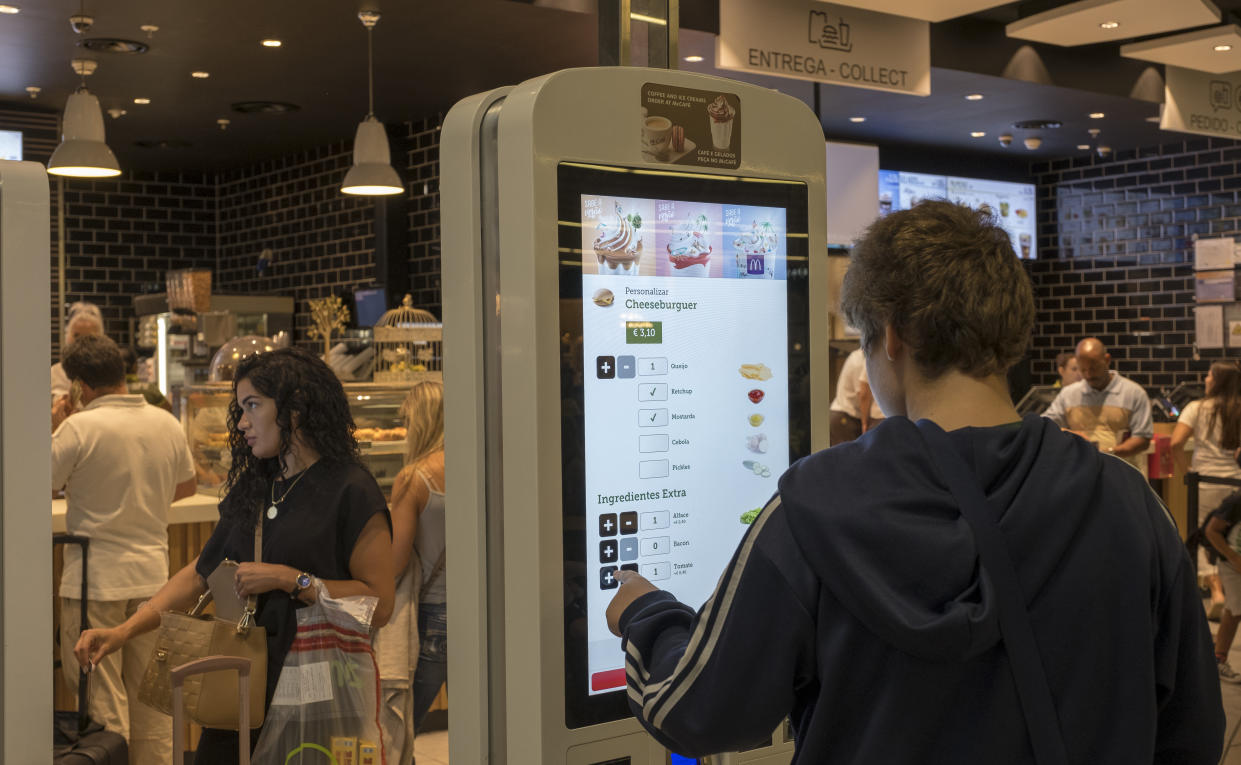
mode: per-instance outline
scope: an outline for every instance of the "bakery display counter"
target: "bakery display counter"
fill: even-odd
[[[406,433],[400,411],[411,384],[348,383],[344,388],[356,426],[355,436],[359,443],[362,462],[370,471],[386,494],[390,493],[392,483],[403,465]],[[194,460],[200,491],[213,495],[224,482],[231,462],[227,427],[228,405],[232,395],[231,384],[186,386],[182,392],[182,421]]]

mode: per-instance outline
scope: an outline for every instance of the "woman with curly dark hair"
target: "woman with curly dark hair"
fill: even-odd
[[[171,578],[157,594],[119,628],[83,631],[74,651],[84,667],[122,646],[126,640],[158,627],[163,610],[188,610],[207,589],[206,579],[225,558],[240,562],[233,582],[238,597],[258,596],[256,622],[267,630],[266,702],[269,706],[283,663],[296,631],[296,609],[317,599],[317,578],[332,596],[373,595],[380,599],[372,622],[376,628],[385,624],[392,609],[394,584],[391,556],[391,521],[382,492],[358,459],[355,428],[341,383],[321,360],[297,348],[276,350],[246,359],[238,366],[228,416],[232,462],[220,507],[220,521],[198,558]],[[204,729],[195,758],[210,763],[237,762],[237,732]],[[262,523],[262,563],[253,563],[254,531]],[[259,735],[253,730],[251,747]]]

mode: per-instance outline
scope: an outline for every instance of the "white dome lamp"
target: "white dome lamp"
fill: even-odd
[[[72,63],[74,69],[82,79],[81,87],[68,97],[62,119],[62,141],[53,153],[48,163],[49,174],[71,177],[92,178],[114,177],[121,173],[118,161],[106,142],[101,110],[98,99],[85,88],[85,77],[93,73],[97,65],[95,61],[84,59],[74,59]]]
[[[358,126],[355,136],[352,168],[348,171],[341,188],[342,193],[354,195],[373,196],[398,194],[404,191],[400,178],[391,165],[389,145],[383,124],[375,118],[373,104],[373,29],[381,16],[377,11],[363,10],[357,14],[368,33],[368,115]]]

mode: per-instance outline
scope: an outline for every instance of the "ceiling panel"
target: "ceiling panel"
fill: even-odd
[[[824,0],[833,4],[846,6],[933,22],[939,22],[983,11],[1006,4],[1012,0]]]
[[[1126,45],[1121,48],[1121,56],[1176,66],[1183,68],[1219,74],[1241,70],[1241,29],[1236,25],[1224,25],[1203,30]]]
[[[1061,46],[1075,46],[1118,41],[1219,23],[1222,12],[1209,0],[1079,0],[1008,24],[1006,30],[1009,37]]]

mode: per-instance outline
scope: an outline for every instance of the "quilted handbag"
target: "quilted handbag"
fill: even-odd
[[[262,679],[249,684],[249,728],[259,728],[263,722],[267,669],[266,630],[253,622],[256,605],[256,596],[249,596],[239,620],[231,621],[200,614],[212,597],[208,589],[189,613],[170,611],[162,613],[155,647],[149,660],[139,690],[139,700],[170,716],[174,708],[170,671],[188,662],[208,657],[225,656],[249,659],[251,663],[250,677]],[[184,712],[190,720],[204,727],[229,730],[239,730],[238,673],[230,671],[218,671],[187,677],[183,684]],[[261,559],[261,524],[255,531],[255,562]]]

